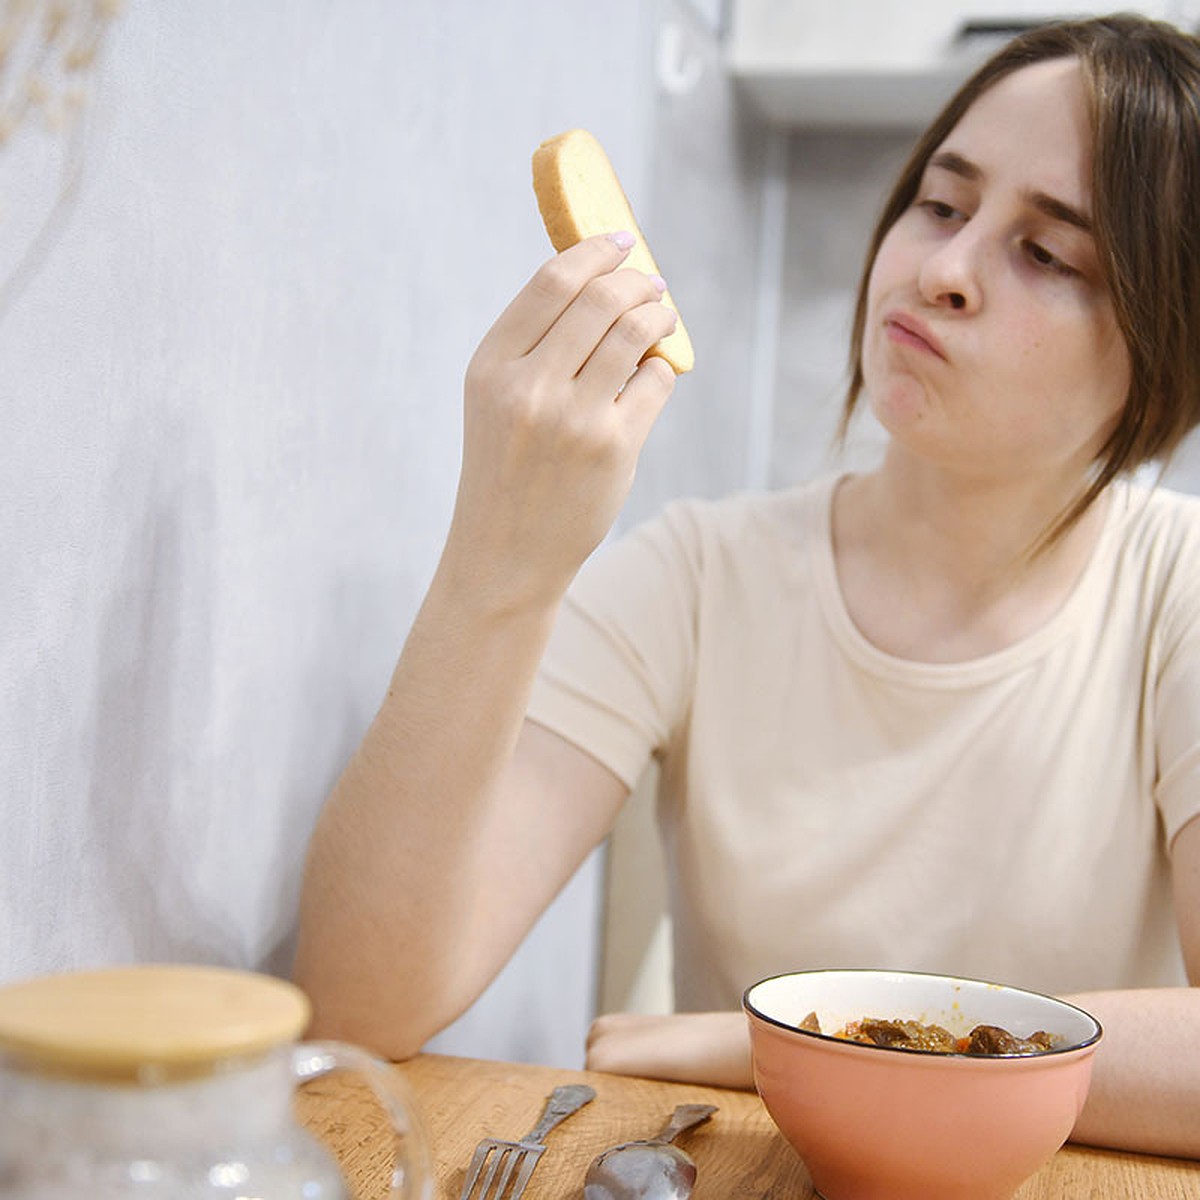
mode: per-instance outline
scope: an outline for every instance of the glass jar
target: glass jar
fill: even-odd
[[[331,1155],[294,1121],[292,1099],[297,1084],[345,1068],[366,1077],[397,1133],[392,1193],[396,1200],[430,1200],[434,1192],[427,1144],[412,1100],[399,1075],[385,1063],[352,1046],[329,1042],[295,1043],[310,1017],[304,993],[285,981],[245,972],[198,966],[146,966],[49,976],[0,989],[0,1200],[133,1200],[234,1200],[341,1200],[350,1194]]]

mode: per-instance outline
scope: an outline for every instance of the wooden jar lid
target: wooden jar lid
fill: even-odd
[[[202,1072],[221,1060],[257,1054],[295,1039],[309,1022],[310,1008],[305,995],[294,985],[272,977],[232,969],[186,965],[144,965],[46,976],[0,988],[0,1055],[31,1066],[72,1074],[138,1078],[151,1071],[167,1076]]]

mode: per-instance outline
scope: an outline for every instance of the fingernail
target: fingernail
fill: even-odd
[[[649,275],[650,282],[660,294],[665,292],[667,288],[666,280],[660,275]]]
[[[617,231],[607,235],[610,241],[614,243],[620,250],[629,250],[635,244],[636,240],[635,236],[631,233],[627,231]]]

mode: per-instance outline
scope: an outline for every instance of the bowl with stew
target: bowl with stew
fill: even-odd
[[[773,1121],[807,1166],[818,1194],[828,1200],[1006,1200],[1065,1143],[1083,1106],[1102,1029],[1096,1018],[1069,1003],[1019,988],[966,978],[880,970],[822,970],[797,972],[763,979],[746,990],[742,1003],[749,1022],[755,1084]]]

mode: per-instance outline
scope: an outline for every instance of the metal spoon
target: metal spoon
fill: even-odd
[[[690,1196],[697,1176],[696,1165],[686,1153],[671,1144],[679,1134],[707,1120],[718,1109],[712,1105],[689,1104],[678,1106],[661,1132],[653,1139],[632,1141],[615,1146],[599,1154],[590,1165],[585,1177],[584,1200],[683,1200]]]

